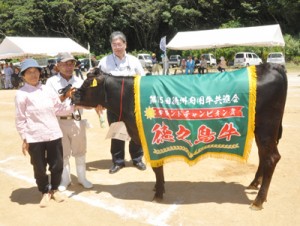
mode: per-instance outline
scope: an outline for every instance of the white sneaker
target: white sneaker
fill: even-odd
[[[62,192],[63,191],[67,190],[67,187],[72,183],[65,184],[61,183],[58,187],[58,190]]]
[[[42,196],[42,198],[40,202],[40,207],[42,208],[47,207],[49,202],[51,198],[51,194],[49,193],[44,193]]]

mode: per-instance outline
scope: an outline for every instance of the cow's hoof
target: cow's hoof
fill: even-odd
[[[163,199],[164,198],[160,197],[154,196],[152,200],[153,203],[162,203]]]
[[[258,206],[252,203],[249,208],[252,210],[258,211],[263,209],[263,206],[262,205]]]

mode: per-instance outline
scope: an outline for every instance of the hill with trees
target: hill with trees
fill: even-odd
[[[86,47],[89,42],[92,52],[99,56],[110,51],[109,36],[113,30],[122,30],[128,38],[128,51],[141,50],[147,50],[158,53],[160,37],[167,36],[167,42],[179,31],[203,30],[230,27],[241,27],[280,24],[283,33],[287,43],[286,50],[286,55],[291,58],[300,55],[300,46],[299,42],[300,30],[299,22],[300,14],[300,7],[299,0],[264,0],[256,1],[238,0],[234,1],[218,0],[146,0],[142,1],[138,0],[9,0],[0,0],[0,41],[6,36],[66,37],[71,38]]]

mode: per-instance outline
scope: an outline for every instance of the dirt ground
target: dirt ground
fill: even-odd
[[[93,110],[86,110],[83,117],[89,120],[91,128],[87,130],[88,147],[87,160],[87,177],[95,186],[91,189],[85,189],[77,183],[74,162],[71,158],[72,184],[67,191],[62,194],[67,198],[63,203],[56,203],[52,200],[47,208],[39,208],[40,195],[33,179],[33,170],[29,160],[29,156],[23,156],[21,150],[21,140],[15,129],[14,118],[14,102],[15,90],[0,90],[0,137],[1,141],[0,154],[0,226],[28,225],[33,226],[72,225],[103,225],[107,226],[112,225],[134,226],[139,225],[228,225],[256,225],[291,226],[298,225],[300,221],[300,174],[299,153],[300,141],[299,137],[300,125],[300,73],[288,74],[289,85],[288,96],[283,123],[284,133],[278,148],[282,157],[276,168],[270,188],[268,198],[262,211],[253,211],[249,209],[249,205],[256,195],[257,191],[245,190],[254,177],[258,163],[257,149],[254,144],[247,164],[232,161],[217,159],[206,159],[191,167],[182,162],[176,162],[165,165],[166,191],[164,202],[159,204],[151,202],[154,194],[152,190],[155,179],[154,174],[149,166],[146,171],[140,171],[133,167],[126,150],[126,167],[117,173],[112,175],[107,172],[111,166],[110,141],[104,139],[109,127],[101,128],[98,118]]]

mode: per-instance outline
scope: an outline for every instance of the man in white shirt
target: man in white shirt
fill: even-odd
[[[70,115],[58,115],[59,124],[63,133],[62,144],[63,142],[63,151],[64,165],[61,182],[58,188],[61,192],[67,189],[71,182],[70,171],[70,165],[69,160],[71,156],[75,157],[76,169],[78,178],[78,182],[85,188],[92,188],[93,184],[86,179],[86,151],[87,147],[86,142],[86,120],[78,120],[75,116],[74,118],[74,113]],[[61,53],[58,57],[58,61],[57,65],[60,73],[49,78],[46,83],[46,86],[50,87],[54,92],[58,94],[59,90],[65,87],[70,84],[76,88],[80,88],[83,82],[83,80],[77,76],[73,76],[73,72],[75,67],[76,60],[71,54],[67,53]],[[70,99],[65,101],[71,101]]]
[[[109,55],[102,58],[99,63],[98,67],[104,72],[112,74],[114,76],[136,76],[134,75],[144,76],[145,72],[141,64],[137,58],[131,55],[126,53],[127,44],[125,35],[119,31],[111,33],[110,40],[113,53]],[[111,139],[111,150],[113,165],[109,171],[112,174],[117,172],[126,165],[124,160],[125,154],[125,141],[120,140],[116,139]],[[142,162],[143,152],[141,146],[136,144],[131,140],[129,143],[129,150],[132,161],[134,166],[140,170],[146,170],[146,165]],[[107,111],[107,116],[109,124],[119,121],[119,116],[108,110]]]

